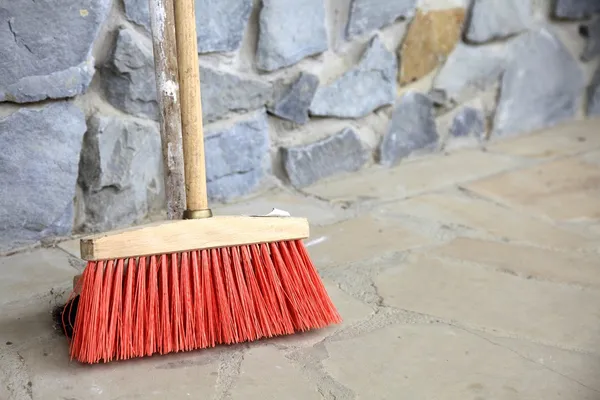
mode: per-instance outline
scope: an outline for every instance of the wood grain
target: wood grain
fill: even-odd
[[[214,248],[308,238],[309,234],[309,225],[307,219],[290,217],[213,216],[212,218],[184,220],[178,221],[167,221],[110,232],[80,239],[81,258],[85,260],[101,260],[132,257],[147,255],[166,254],[190,250]]]
[[[149,0],[150,16],[154,56],[155,74],[159,111],[166,198],[167,219],[181,219],[186,205],[186,198],[184,182],[184,165],[182,145],[181,120],[179,96],[176,38],[174,24],[174,7],[173,0]]]
[[[192,211],[208,209],[208,201],[207,197],[203,131],[199,68],[196,29],[194,0],[175,0],[175,24],[181,105],[181,111],[186,190],[187,209]]]

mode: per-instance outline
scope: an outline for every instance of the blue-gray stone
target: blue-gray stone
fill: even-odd
[[[297,79],[276,98],[273,105],[268,108],[270,113],[284,119],[300,124],[306,124],[309,120],[308,111],[319,83],[318,77],[310,73],[302,72]]]
[[[386,0],[352,0],[348,22],[346,28],[346,38],[348,39],[371,32],[391,24],[401,18],[409,18],[414,15],[416,6],[416,0],[396,0],[392,1]]]
[[[586,42],[584,49],[581,55],[581,60],[585,62],[589,62],[595,58],[600,54],[600,18],[588,23],[580,26],[579,31],[581,36],[585,38]]]
[[[585,86],[583,71],[558,37],[546,28],[536,32],[530,32],[522,36],[514,43],[511,58],[503,75],[498,106],[495,114],[493,131],[495,135],[510,135],[532,131],[552,126],[574,117],[580,104],[579,100]]]
[[[521,32],[527,29],[531,22],[532,14],[532,7],[531,0],[474,0],[470,14],[469,23],[466,33],[466,39],[471,42],[478,43],[483,43],[508,37]]]
[[[369,153],[362,143],[356,132],[350,128],[346,128],[341,131],[322,140],[305,145],[282,148],[282,157],[285,170],[292,185],[299,188],[310,185],[324,178],[345,172],[351,172],[359,170],[369,160]]]
[[[256,57],[256,63],[258,68],[265,71],[272,71],[295,64],[304,58],[324,52],[328,47],[327,33],[325,23],[325,6],[323,0],[262,0],[262,7],[259,20],[259,34]]]
[[[449,134],[454,137],[460,137],[471,136],[479,138],[483,137],[485,133],[485,117],[483,111],[470,107],[464,107],[456,114],[450,127]]]
[[[426,96],[420,93],[413,91],[407,91],[399,100],[393,111],[391,121],[387,132],[384,136],[379,149],[379,160],[380,164],[390,167],[396,164],[403,158],[407,156],[416,150],[428,148],[437,143],[439,137],[435,121],[433,105],[432,101]]]
[[[47,99],[55,99],[73,97],[86,91],[95,72],[92,54],[92,47],[101,25],[107,16],[111,0],[65,0],[57,1],[5,0],[0,3],[0,102],[13,102],[22,103],[35,102]]]
[[[596,0],[555,0],[554,7],[554,16],[559,18],[568,19],[583,19],[588,17],[595,13],[600,13],[600,1]]]
[[[370,42],[359,63],[330,84],[318,88],[310,107],[310,114],[316,116],[326,116],[344,118],[360,118],[383,106],[393,104],[396,91],[397,60],[395,54],[387,50],[379,36],[375,36]]]
[[[262,187],[271,171],[270,140],[266,113],[261,111],[250,118],[223,129],[214,129],[208,128],[205,140],[205,145],[207,176],[207,187],[209,199],[213,201],[226,202],[252,193]]]
[[[587,111],[587,115],[590,116],[596,117],[600,116],[600,66],[596,71],[590,84],[587,89]]]
[[[86,125],[84,113],[70,102],[61,101],[49,104],[40,109],[23,108],[0,120],[0,180],[2,187],[0,194],[0,251],[2,251],[36,242],[46,237],[65,236],[71,233],[74,215],[73,202],[75,195],[79,160],[83,136],[86,130]]]

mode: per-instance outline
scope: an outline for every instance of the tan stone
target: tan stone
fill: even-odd
[[[464,330],[444,325],[394,325],[349,340],[327,343],[328,357],[323,363],[325,369],[334,379],[354,392],[357,399],[443,399],[447,400],[482,399],[510,400],[515,399],[597,399],[597,392],[558,374],[544,366],[528,360],[506,348],[495,345],[484,338]]]
[[[588,219],[600,219],[600,167],[580,160],[576,158],[567,158],[537,165],[529,168],[508,172],[466,184],[465,187],[479,194],[508,205],[517,207],[530,212],[548,217],[558,221],[565,220]]]
[[[272,347],[256,346],[249,349],[245,355],[240,370],[240,374],[230,392],[233,400],[248,400],[257,399],[266,400],[295,399],[300,400],[321,399],[317,387],[302,376],[301,372],[286,359],[281,352]]]
[[[399,81],[401,85],[407,84],[418,80],[433,71],[452,51],[460,39],[465,13],[465,8],[453,8],[451,9],[424,11],[418,10],[409,27],[399,51],[400,65]]]
[[[521,163],[512,157],[504,155],[487,153],[475,150],[462,150],[445,155],[439,154],[401,164],[391,169],[379,167],[370,168],[342,178],[324,181],[305,189],[305,191],[334,201],[345,201],[363,199],[373,199],[386,200],[397,199],[421,193],[455,185],[456,183],[468,181],[516,167]]]
[[[517,242],[535,244],[543,247],[558,248],[587,248],[596,243],[586,239],[581,235],[561,229],[549,223],[483,199],[465,195],[456,191],[446,191],[439,193],[426,194],[400,201],[386,204],[377,208],[378,213],[382,215],[389,215],[410,216],[439,222],[443,224],[451,224],[465,226],[480,231],[485,235]]]
[[[400,268],[389,269],[376,278],[375,282],[385,303],[391,306],[427,314],[440,318],[491,330],[496,330],[544,343],[572,349],[584,349],[598,354],[598,338],[600,334],[600,291],[527,279],[475,265],[436,259],[422,255],[417,255]]]
[[[308,243],[308,249],[312,259],[317,268],[332,266],[341,266],[366,260],[376,259],[388,254],[433,243],[433,239],[428,238],[400,226],[396,223],[387,223],[368,216],[358,218],[323,227],[318,227],[313,230],[312,239],[314,244]]]
[[[514,138],[497,140],[488,146],[488,150],[492,152],[496,152],[538,159],[549,159],[562,156],[575,154],[592,149],[600,148],[600,135],[597,134],[597,127],[598,121],[594,120],[582,120],[559,125],[546,130],[523,136]]]
[[[534,247],[481,240],[466,238],[458,238],[448,243],[427,251],[427,255],[437,255],[494,267],[500,271],[514,274],[526,278],[531,278],[600,288],[600,259],[596,256],[586,256],[578,254],[553,251]]]

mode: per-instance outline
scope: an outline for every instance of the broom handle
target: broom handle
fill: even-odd
[[[204,139],[202,121],[202,115],[200,83],[194,0],[174,0],[175,22],[180,93],[182,130],[185,176],[185,183],[187,208],[184,214],[184,218],[201,218],[213,216],[208,206],[204,149]]]

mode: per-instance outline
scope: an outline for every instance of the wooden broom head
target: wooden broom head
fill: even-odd
[[[119,259],[152,255],[177,253],[185,251],[229,247],[234,246],[302,239],[309,237],[309,225],[307,219],[294,217],[232,216],[215,216],[208,218],[159,222],[100,234],[80,239],[80,246],[81,258],[88,261]]]

